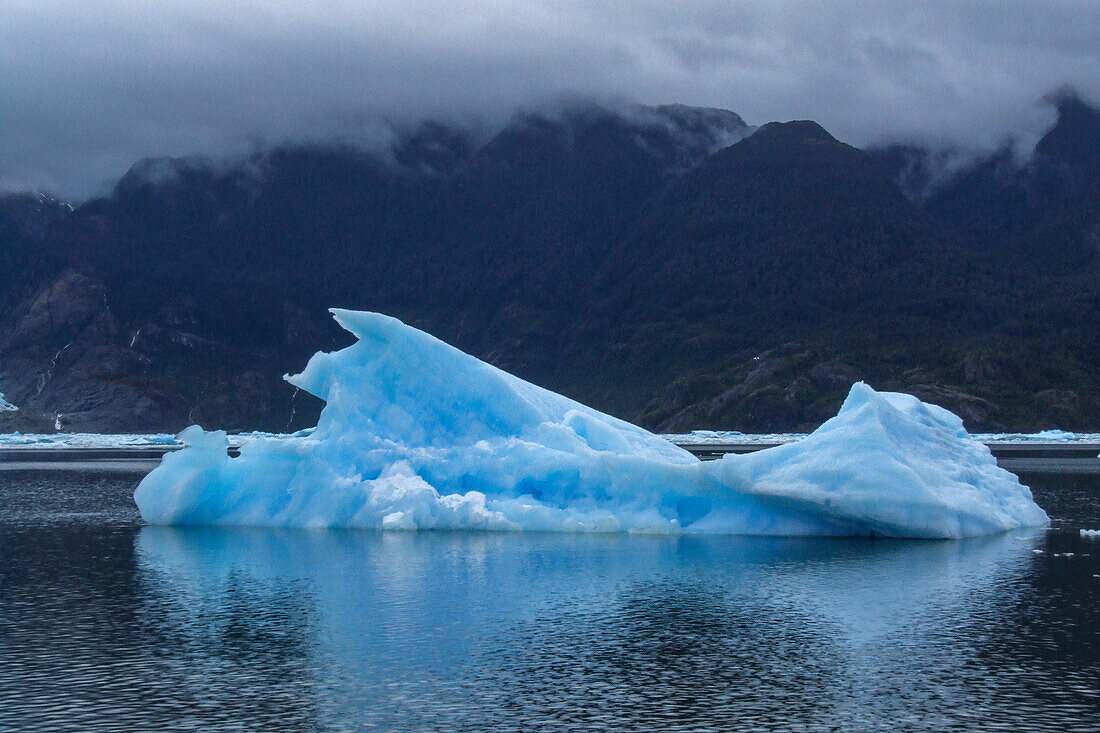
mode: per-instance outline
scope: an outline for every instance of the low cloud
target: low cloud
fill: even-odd
[[[576,96],[650,103],[675,102],[729,108],[753,125],[776,119],[814,118],[840,138],[857,145],[902,141],[974,149],[990,148],[1008,137],[1034,141],[1053,120],[1053,109],[1038,102],[1053,89],[1069,85],[1094,102],[1100,98],[1100,5],[1092,0],[1036,2],[807,3],[790,0],[666,2],[602,0],[405,0],[296,2],[243,0],[177,2],[86,0],[80,4],[0,0],[0,189],[42,188],[75,198],[91,195],[121,175],[138,158],[159,155],[235,155],[265,144],[292,139],[375,139],[380,119],[408,120],[431,116],[499,125],[513,110]]]

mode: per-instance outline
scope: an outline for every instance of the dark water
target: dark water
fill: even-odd
[[[518,535],[175,529],[142,527],[130,495],[140,475],[108,472],[0,471],[0,730],[592,730],[1100,730],[1100,541],[1080,537],[1079,528],[1100,528],[1100,481],[1095,477],[1028,477],[1054,522],[1050,530],[960,542]]]

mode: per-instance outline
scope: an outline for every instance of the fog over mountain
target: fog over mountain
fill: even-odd
[[[88,0],[78,5],[0,0],[0,190],[41,189],[74,201],[106,191],[136,160],[152,156],[235,156],[289,141],[340,139],[380,150],[391,146],[394,123],[431,117],[480,129],[488,140],[515,111],[583,96],[605,104],[675,102],[736,110],[752,126],[778,119],[815,119],[840,139],[861,147],[892,142],[912,142],[964,151],[992,149],[1012,137],[1027,151],[1056,118],[1052,107],[1035,103],[1052,90],[1069,85],[1093,103],[1100,98],[1100,5],[1090,0],[1055,2],[925,2],[918,5],[847,2],[816,4],[777,0],[718,2],[487,0],[359,3],[335,0],[311,3],[196,0],[185,4],[154,0],[138,4]]]
[[[518,115],[487,140],[480,131],[431,121],[402,130],[383,155],[340,144],[286,144],[216,164],[202,158],[152,158],[136,162],[107,195],[73,207],[38,192],[0,196],[0,393],[20,410],[0,413],[0,427],[9,430],[177,430],[193,422],[235,429],[289,430],[311,424],[320,404],[281,381],[315,353],[347,342],[324,311],[332,305],[388,313],[525,379],[654,429],[808,430],[833,414],[854,380],[909,393],[949,408],[975,430],[1100,429],[1100,329],[1100,109],[1064,92],[1051,101],[1058,120],[1029,152],[1027,166],[1007,147],[960,165],[920,146],[894,145],[864,150],[845,144],[813,120],[749,126],[733,111],[687,106],[612,108],[574,103],[543,114]]]

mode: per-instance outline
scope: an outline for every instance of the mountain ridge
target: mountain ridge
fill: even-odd
[[[1100,167],[1090,156],[1095,110],[1077,98],[1059,98],[1060,121],[1041,140],[1028,166],[1015,166],[1001,152],[962,167],[918,197],[906,192],[905,171],[935,164],[932,150],[854,149],[809,120],[750,127],[733,112],[675,106],[631,110],[574,106],[555,115],[524,114],[483,144],[469,131],[435,122],[411,128],[384,157],[346,146],[316,145],[275,147],[232,166],[167,158],[136,163],[110,194],[67,211],[51,205],[30,219],[10,195],[0,199],[0,390],[22,410],[2,415],[7,424],[97,430],[176,430],[193,421],[236,429],[294,429],[315,418],[318,406],[281,382],[281,373],[298,371],[312,352],[346,342],[325,314],[330,305],[384,311],[532,381],[655,429],[806,430],[833,413],[850,382],[862,377],[883,388],[905,389],[963,414],[972,429],[1100,428],[1100,393],[1090,374],[1100,357],[1100,337],[1081,315],[1097,313]]]

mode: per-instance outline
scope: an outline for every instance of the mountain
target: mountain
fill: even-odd
[[[927,188],[921,205],[938,226],[941,238],[969,254],[977,269],[967,285],[974,308],[971,320],[978,328],[968,355],[968,381],[978,385],[986,398],[1006,403],[1002,419],[1010,425],[1052,423],[1092,427],[1096,406],[1095,366],[1100,355],[1100,331],[1095,327],[1100,301],[1100,112],[1072,93],[1063,92],[1050,98],[1058,113],[1057,123],[1040,139],[1027,161],[1021,161],[1009,146],[957,168]],[[912,148],[907,153],[910,168],[936,169],[935,154]],[[895,150],[874,152],[880,162],[897,159]],[[895,175],[899,169],[887,162],[884,169]]]
[[[750,127],[732,112],[677,106],[609,109],[588,104],[518,115],[495,135],[431,121],[396,132],[391,148],[372,152],[340,145],[283,146],[234,162],[166,158],[138,162],[107,196],[70,208],[41,196],[0,197],[0,391],[22,410],[2,416],[0,427],[106,430],[176,430],[193,421],[235,429],[291,429],[311,424],[320,406],[281,381],[282,373],[300,370],[311,353],[347,343],[324,311],[331,306],[385,311],[530,380],[656,429],[806,430],[834,412],[852,380],[865,377],[878,387],[905,389],[961,413],[974,429],[1100,428],[1100,391],[1091,378],[1100,353],[1096,327],[1100,184],[1098,112],[1074,96],[1061,95],[1058,121],[1023,165],[1007,149],[943,173],[941,154],[909,146],[860,151],[807,120]]]
[[[949,308],[927,296],[929,289],[950,298],[952,283],[938,264],[951,254],[935,236],[930,218],[903,195],[866,154],[835,139],[814,122],[769,123],[743,142],[717,152],[677,181],[661,196],[635,236],[625,240],[605,265],[602,281],[609,296],[608,323],[621,311],[633,322],[646,324],[655,337],[635,367],[634,379],[657,376],[654,389],[691,373],[706,384],[746,354],[754,361],[764,345],[815,341],[823,324],[835,335],[843,332],[868,339],[888,332],[899,319],[918,318],[931,323],[946,310],[957,313],[966,306],[956,302]],[[815,422],[825,414],[802,415],[797,409],[763,407],[763,395],[754,390],[734,400],[740,380],[720,386],[717,402],[687,405],[661,403],[645,413],[644,421],[666,429],[686,429],[701,425],[766,429],[776,420],[795,426]],[[828,390],[832,402],[848,384],[836,384]],[[625,280],[636,288],[626,294],[616,284]]]

